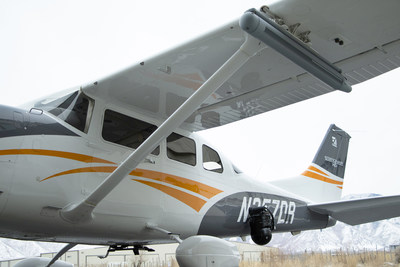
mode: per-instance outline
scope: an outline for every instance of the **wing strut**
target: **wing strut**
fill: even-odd
[[[93,210],[127,175],[137,167],[139,163],[143,161],[159,144],[159,143],[169,135],[187,119],[188,115],[192,114],[206,99],[209,96],[231,77],[237,70],[247,62],[246,61],[266,46],[258,40],[250,36],[246,36],[246,40],[235,54],[229,59],[199,88],[152,134],[129,156],[122,162],[116,170],[112,173],[86,198],[79,203],[72,203],[60,210],[60,216],[66,221],[72,223],[79,223],[88,222],[93,219]]]

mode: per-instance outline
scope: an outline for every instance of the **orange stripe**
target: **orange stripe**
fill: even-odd
[[[224,191],[220,190],[212,187],[205,184],[184,178],[177,176],[160,172],[142,169],[136,169],[129,174],[131,175],[138,176],[170,184],[199,194],[207,198],[210,198]]]
[[[176,176],[164,173],[142,169],[136,169],[129,174],[158,181],[167,183],[175,186],[180,187],[201,195],[205,197],[210,198],[224,191],[222,191],[199,182]],[[70,170],[58,173],[43,179],[40,181],[44,181],[56,177],[64,175],[88,172],[96,172],[111,173],[118,167],[112,166],[97,166],[95,167],[87,167],[75,169]]]
[[[47,156],[64,158],[83,162],[88,163],[100,163],[115,164],[115,163],[102,159],[86,155],[69,152],[59,151],[50,150],[32,149],[12,149],[8,150],[0,150],[0,156],[5,155],[34,155]]]
[[[309,166],[309,168],[308,169],[319,173],[324,175],[329,176],[327,173],[325,173],[322,171],[313,166]]]
[[[151,182],[147,181],[132,179],[135,181],[142,183],[151,187],[159,190],[184,203],[192,208],[198,212],[199,212],[202,207],[206,204],[206,201],[204,200],[189,194],[173,188],[164,185]]]
[[[164,185],[142,180],[132,179],[133,180],[142,183],[159,190],[175,198],[189,206],[198,212],[203,207],[206,202],[205,200],[181,191]],[[117,167],[109,166],[100,166],[96,167],[90,167],[75,169],[59,173],[46,178],[40,181],[44,181],[55,177],[69,174],[73,174],[87,172],[99,172],[110,173],[114,171]]]
[[[343,185],[343,182],[337,181],[320,175],[313,172],[307,171],[305,171],[302,175],[307,177],[323,181],[329,183],[339,185]]]
[[[89,172],[96,172],[111,173],[118,167],[110,166],[100,166],[96,167],[87,167],[75,169],[70,170],[58,173],[41,180],[40,182],[53,178],[59,176],[70,174],[82,173]]]

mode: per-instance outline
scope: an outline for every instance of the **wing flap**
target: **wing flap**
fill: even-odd
[[[221,126],[222,125],[266,112],[295,103],[334,91],[332,88],[317,80],[307,73],[302,73],[260,88],[248,91],[238,95],[222,101],[204,106],[197,110],[200,113],[213,112],[218,115],[216,120],[207,122],[213,126],[203,125],[205,120],[194,122],[191,126],[195,130],[200,130],[205,126],[208,128],[219,126],[217,120],[219,117]],[[400,41],[396,41],[378,48],[374,48],[367,52],[346,59],[336,63],[343,71],[348,80],[349,84],[354,85],[360,83],[394,69],[400,66]]]
[[[329,215],[335,219],[351,225],[356,225],[391,218],[400,216],[400,194],[395,196],[389,196],[360,199],[356,199],[336,202],[321,204],[314,204],[308,205],[308,208],[313,211],[325,215]]]

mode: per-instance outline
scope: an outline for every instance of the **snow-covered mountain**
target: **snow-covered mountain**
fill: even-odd
[[[400,217],[381,221],[355,226],[350,226],[343,223],[339,222],[333,227],[321,230],[306,231],[293,237],[290,233],[280,234],[273,234],[272,241],[267,245],[282,249],[285,252],[290,252],[297,253],[306,251],[318,251],[355,250],[369,250],[382,249],[391,245],[400,245]],[[63,244],[27,241],[22,241],[0,238],[0,260],[16,259],[20,258],[36,256],[46,252],[57,252],[65,245]],[[371,197],[377,195],[370,194],[346,197],[346,199],[352,198]],[[239,241],[241,238],[232,238],[231,241]],[[251,242],[250,236],[247,241]]]

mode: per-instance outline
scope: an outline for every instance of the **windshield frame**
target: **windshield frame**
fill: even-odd
[[[52,115],[65,122],[69,125],[73,127],[81,132],[88,133],[93,113],[95,103],[93,99],[89,97],[80,90],[73,90],[75,91],[70,91],[66,94],[60,94],[52,96],[42,99],[34,104],[34,109],[40,109]]]

